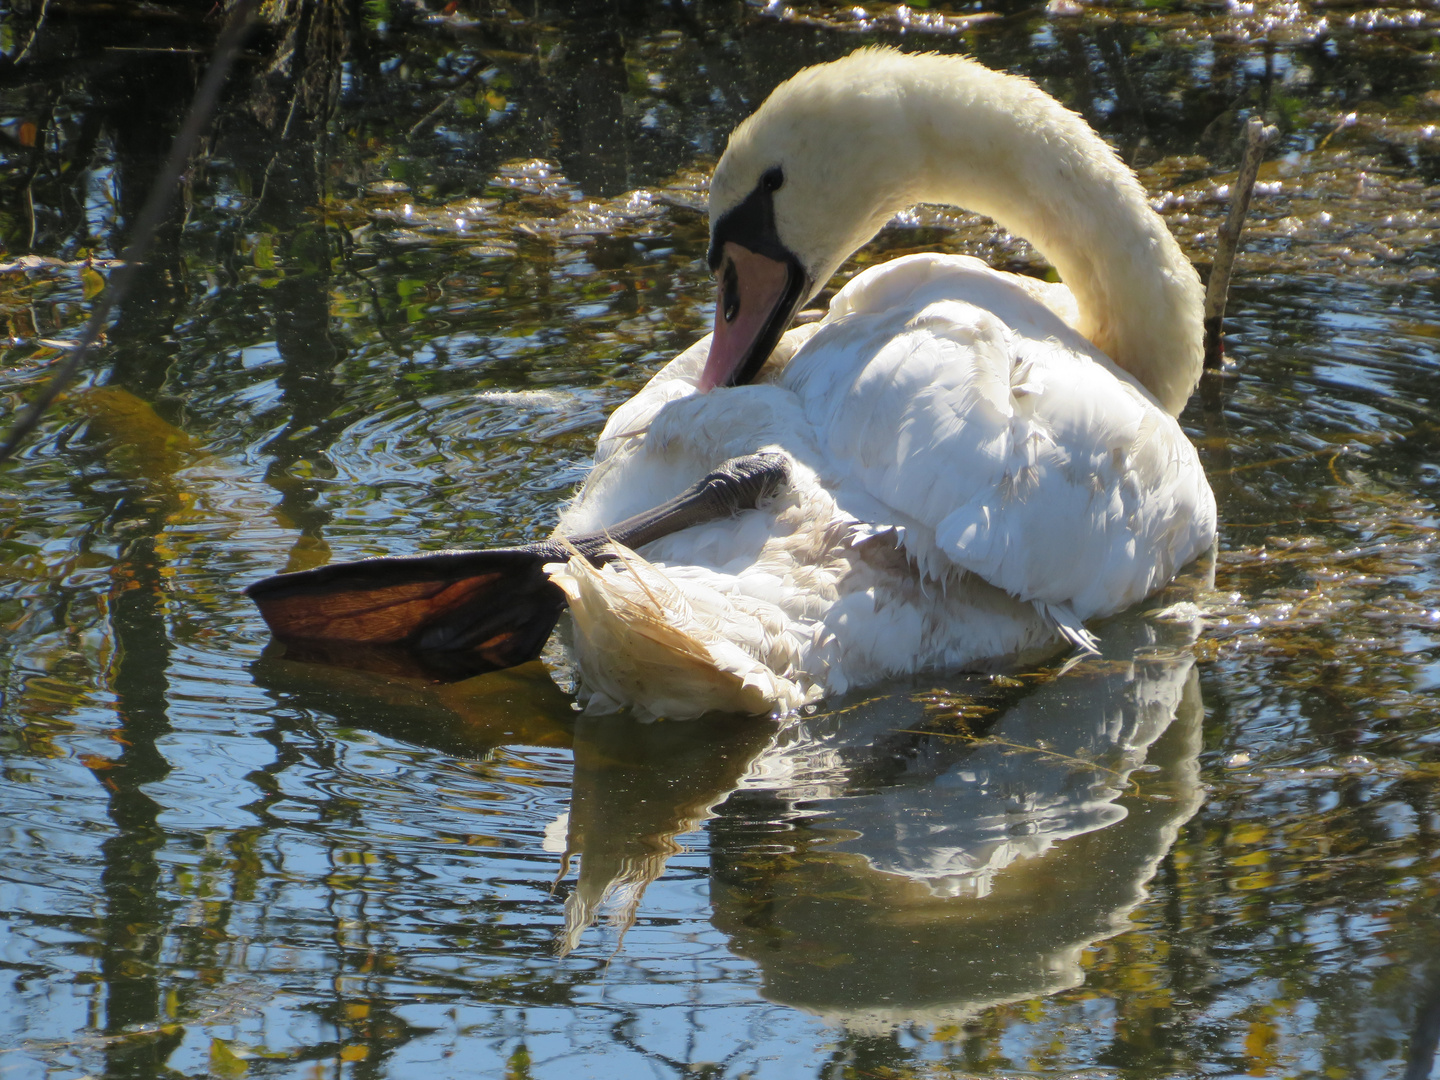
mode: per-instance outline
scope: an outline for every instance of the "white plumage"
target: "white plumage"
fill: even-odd
[[[786,177],[772,204],[777,235],[816,284],[895,210],[921,199],[996,211],[1004,201],[1012,231],[1051,240],[1046,252],[1064,273],[1077,267],[1076,236],[1092,279],[1075,291],[995,271],[974,259],[934,254],[905,257],[859,274],[835,296],[823,321],[789,331],[751,384],[698,392],[711,350],[708,337],[673,361],[609,419],[598,445],[596,467],[557,532],[593,532],[674,495],[730,457],[778,448],[795,462],[790,488],[768,506],[672,535],[597,571],[576,557],[552,575],[570,597],[582,693],[593,710],[632,705],[642,714],[682,717],[712,709],[781,710],[893,674],[989,665],[1061,643],[1090,644],[1083,622],[1121,610],[1156,590],[1214,540],[1215,503],[1194,450],[1173,418],[1198,376],[1199,292],[1193,272],[1125,169],[1090,129],[1032,85],[961,59],[869,50],[796,76],[733,136],[712,186],[712,228],[778,162]],[[1066,167],[1046,180],[1066,190],[993,193],[1037,143]],[[837,127],[859,165],[840,167],[825,146],[827,124]],[[828,202],[835,238],[824,248],[805,214]],[[981,147],[967,146],[954,113],[980,110]],[[1097,296],[1125,308],[1128,295],[1152,311],[1094,310]],[[877,124],[884,137],[868,152],[855,124]],[[1004,167],[989,180],[974,155],[983,149]],[[883,164],[905,180],[873,192]],[[1077,218],[1067,231],[1052,219],[1057,212]],[[1124,371],[1093,340],[1128,362]]]

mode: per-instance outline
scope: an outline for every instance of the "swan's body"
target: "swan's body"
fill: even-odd
[[[556,530],[567,535],[595,530],[675,494],[726,459],[771,447],[795,461],[788,492],[762,508],[674,534],[599,570],[576,558],[553,575],[569,597],[583,695],[596,710],[631,704],[644,713],[682,717],[711,709],[781,710],[895,673],[978,666],[1089,637],[1081,624],[1142,600],[1213,542],[1215,503],[1194,450],[1174,419],[1198,379],[1201,347],[1200,292],[1194,273],[1131,174],[1088,126],[1029,83],[957,58],[867,50],[797,75],[734,133],[711,186],[712,262],[723,285],[714,334],[682,354],[612,416],[599,441],[596,469]],[[903,258],[860,274],[836,295],[823,321],[777,338],[793,311],[898,209],[925,200],[980,210],[1029,239],[1056,264],[1069,289],[994,271],[973,259],[934,254]]]

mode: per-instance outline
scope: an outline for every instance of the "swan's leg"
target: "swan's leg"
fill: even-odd
[[[511,549],[442,552],[424,556],[375,558],[266,578],[245,589],[278,639],[312,645],[310,656],[344,661],[346,647],[393,647],[428,654],[445,654],[444,662],[430,666],[461,676],[509,667],[537,657],[565,605],[564,593],[543,573],[545,564],[566,561],[571,553],[565,541],[549,540]],[[732,459],[672,500],[599,533],[570,538],[567,542],[597,564],[611,558],[604,548],[612,540],[634,548],[684,528],[728,516],[753,507],[789,480],[789,459],[781,453],[763,453]]]
[[[571,543],[594,561],[602,548],[612,540],[633,549],[690,526],[732,516],[742,510],[754,508],[761,500],[774,493],[789,480],[789,458],[783,453],[764,452],[730,459],[679,495],[656,508],[636,515],[600,532],[570,539]]]

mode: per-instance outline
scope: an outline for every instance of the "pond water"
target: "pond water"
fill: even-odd
[[[462,3],[433,17],[400,3],[298,5],[248,51],[151,261],[91,365],[0,476],[0,1077],[1012,1077],[1428,1077],[1440,1033],[1440,414],[1434,392],[1440,359],[1440,14],[1433,4],[975,4],[847,7],[726,2]],[[1156,600],[1101,626],[1102,657],[995,677],[928,677],[859,692],[791,722],[723,717],[685,724],[579,717],[542,663],[448,685],[287,660],[239,590],[259,576],[365,556],[542,537],[579,479],[604,416],[709,323],[704,183],[725,133],[793,70],[872,42],[963,52],[1036,79],[1093,123],[1132,163],[1197,266],[1208,266],[1244,119],[1263,114],[1283,135],[1264,168],[1230,306],[1234,378],[1183,414],[1220,501],[1219,553]],[[138,7],[132,19],[97,5],[30,3],[0,15],[0,208],[1,420],[39,390],[101,293],[215,35],[209,4]],[[1007,269],[1045,272],[1030,247],[961,212],[924,206],[900,216],[841,272],[928,247],[976,253]]]

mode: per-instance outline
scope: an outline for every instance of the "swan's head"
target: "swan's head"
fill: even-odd
[[[762,106],[733,132],[712,179],[709,198],[711,230],[708,258],[719,288],[711,353],[698,387],[702,390],[750,382],[758,373],[798,308],[821,288],[850,254],[867,242],[896,211],[907,205],[916,143],[905,115],[903,81],[893,77],[906,60],[893,50],[866,49],[835,62],[806,69],[776,89]]]

